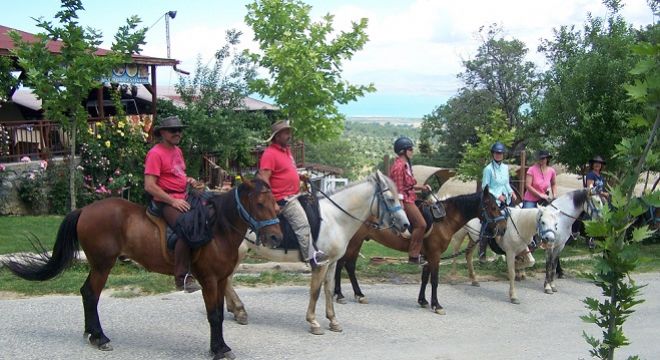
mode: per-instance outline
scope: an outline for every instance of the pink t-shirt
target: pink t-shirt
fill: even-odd
[[[299,194],[300,186],[300,180],[294,158],[289,147],[284,148],[278,145],[273,143],[266,148],[260,160],[259,170],[271,170],[271,175],[269,180],[274,198],[278,201],[291,195]]]
[[[556,174],[555,170],[551,167],[546,168],[545,172],[542,172],[539,165],[536,164],[529,168],[527,172],[527,176],[531,176],[532,180],[531,186],[540,193],[546,193],[550,187],[552,182],[554,182]],[[524,195],[523,200],[537,202],[541,199],[536,196],[530,191],[526,191]]]
[[[185,172],[186,168],[181,149],[177,147],[170,148],[160,143],[150,149],[146,156],[144,175],[152,175],[158,177],[156,184],[173,198],[180,199],[185,199],[186,195],[187,177]],[[162,202],[165,199],[155,199]]]

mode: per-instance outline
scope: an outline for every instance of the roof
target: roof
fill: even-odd
[[[279,110],[279,107],[251,97],[245,97],[242,99],[243,107],[234,110],[242,110],[246,109],[249,111],[275,111]],[[157,96],[158,98],[172,101],[175,106],[180,107],[184,107],[185,105],[179,94],[178,94],[173,86],[157,86]],[[141,86],[138,86],[138,91],[137,98],[147,101],[152,101],[152,94],[145,88]]]
[[[20,34],[22,39],[27,42],[34,42],[38,41],[37,36],[34,34],[22,31],[1,25],[0,26],[0,56],[12,56],[11,52],[15,47],[12,40],[9,35],[8,32],[13,30]],[[132,55],[133,63],[137,64],[163,66],[174,66],[180,63],[177,59],[172,59],[152,57],[136,54]],[[46,46],[51,53],[60,53],[64,42],[51,40],[47,42]],[[99,48],[95,53],[96,55],[103,56],[110,52],[111,50]]]

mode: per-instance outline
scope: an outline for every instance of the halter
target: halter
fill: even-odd
[[[539,239],[543,240],[543,236],[548,233],[550,233],[554,234],[554,239],[549,242],[554,242],[554,241],[558,236],[555,230],[550,229],[542,230],[541,224],[542,212],[543,211],[539,210],[536,223],[537,233]]]
[[[501,211],[499,216],[491,217],[486,210],[482,197],[480,201],[480,206],[482,221],[482,225],[480,231],[480,238],[494,238],[498,235],[496,233],[492,236],[486,236],[485,233],[487,229],[490,225],[498,222],[504,220],[506,221],[510,214],[509,213],[506,207]]]
[[[241,203],[237,186],[234,191],[235,197],[236,202],[240,217],[246,222],[251,230],[255,232],[257,239],[259,239],[259,230],[264,227],[277,224],[279,223],[279,218],[275,217],[271,219],[263,220],[259,221],[253,218],[250,214]]]

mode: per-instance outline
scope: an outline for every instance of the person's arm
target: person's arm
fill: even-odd
[[[551,185],[552,199],[557,198],[557,193],[556,178],[556,174],[554,171],[553,174],[551,178]]]
[[[144,188],[149,194],[158,199],[160,199],[167,204],[182,212],[186,212],[190,209],[190,205],[186,200],[182,199],[177,199],[172,197],[159,186],[157,185],[157,181],[158,177],[151,175],[145,175],[144,184]]]
[[[266,169],[260,169],[257,176],[262,180],[268,184],[270,187],[270,178],[272,174],[272,170]]]
[[[508,166],[506,166],[505,171],[507,182],[506,180],[505,187],[508,193],[511,197],[512,202],[513,201],[517,200],[517,196],[513,190],[513,189],[510,184],[510,179],[509,170]]]
[[[486,186],[487,185],[492,185],[490,184],[491,178],[491,172],[488,166],[485,166],[482,173],[482,184],[481,182],[482,191]]]

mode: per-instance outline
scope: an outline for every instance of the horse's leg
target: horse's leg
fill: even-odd
[[[439,280],[439,260],[429,262],[429,264],[425,265],[425,270],[428,266],[431,276],[431,284],[432,288],[431,301],[431,310],[440,315],[446,315],[446,313],[442,306],[439,303],[437,296],[437,291]]]
[[[334,310],[333,295],[333,285],[334,279],[333,275],[335,272],[336,262],[329,265],[327,265],[327,269],[325,271],[323,288],[324,288],[326,311],[326,317],[330,322],[329,327],[330,331],[341,332],[342,328],[338,321]]]
[[[337,261],[336,266],[335,272],[334,293],[337,303],[342,304],[346,304],[346,300],[341,290],[341,274],[345,264],[346,264],[346,259],[342,258]]]
[[[236,322],[242,325],[248,325],[248,315],[240,298],[233,287],[233,278],[236,271],[246,256],[248,247],[242,243],[238,252],[238,260],[234,269],[234,271],[227,279],[227,284],[225,290],[225,295],[227,311],[232,313]]]
[[[224,310],[224,290],[227,286],[227,280],[218,281],[211,279],[197,279],[203,284],[202,289],[202,293],[207,313],[207,317],[210,327],[210,351],[214,356],[213,360],[229,358],[234,359],[235,357],[228,345],[224,342],[223,332]]]
[[[461,246],[465,239],[467,232],[464,228],[460,228],[453,236],[450,244],[453,250],[453,255],[459,252]],[[452,260],[452,269],[450,274],[453,279],[457,277],[457,255]]]
[[[554,280],[556,275],[556,271],[557,265],[559,261],[559,257],[560,253],[563,248],[563,247],[557,249],[553,249],[554,256],[554,261],[552,262],[551,273],[551,280],[549,284],[552,292],[557,292],[557,289],[554,283]]]
[[[105,269],[99,269],[90,264],[91,270],[86,280],[80,290],[82,297],[84,311],[85,325],[84,337],[88,339],[91,344],[98,347],[99,350],[108,351],[113,350],[110,341],[103,332],[98,314],[98,304],[101,292],[106,282],[114,261],[114,257],[112,263]]]
[[[510,285],[509,294],[510,299],[511,303],[516,304],[521,304],[517,296],[514,284],[515,284],[515,253],[506,252],[506,257],[508,273],[509,285]]]
[[[321,335],[325,333],[317,321],[315,311],[317,302],[320,295],[321,288],[324,278],[329,266],[325,265],[312,270],[310,286],[310,299],[306,315],[306,319],[310,325],[310,332],[315,335]]]
[[[555,261],[553,250],[553,248],[548,248],[546,251],[546,273],[544,285],[544,292],[547,294],[553,294],[551,285],[554,279],[554,267],[553,265]]]
[[[421,278],[420,291],[418,297],[418,304],[422,307],[426,307],[428,306],[428,302],[425,298],[425,291],[429,280],[430,272],[428,264],[423,267]]]
[[[558,255],[556,269],[556,274],[557,278],[561,279],[564,278],[564,274],[563,270],[561,266],[560,258]]]
[[[476,277],[473,264],[473,257],[474,251],[477,246],[476,242],[472,241],[470,238],[469,245],[467,245],[472,247],[466,252],[466,260],[468,271],[469,277],[471,281],[471,285],[474,286],[479,287],[480,285],[476,278]]]
[[[363,304],[367,304],[368,300],[362,292],[357,279],[356,274],[356,269],[357,257],[351,261],[346,262],[345,266],[352,286],[354,293],[355,298],[359,303]]]

